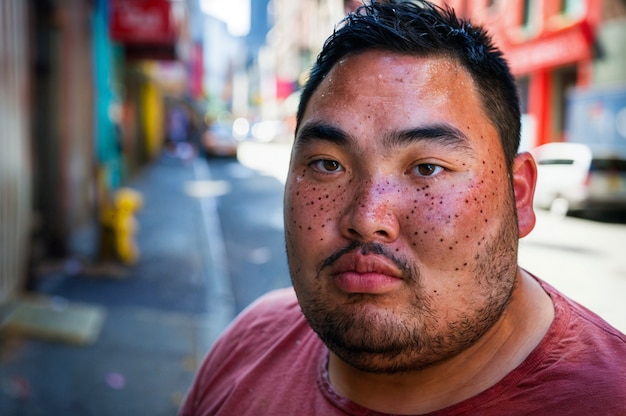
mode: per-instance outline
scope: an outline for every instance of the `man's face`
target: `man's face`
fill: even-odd
[[[475,343],[500,317],[515,285],[518,235],[514,199],[499,138],[484,112],[471,77],[456,62],[443,58],[430,59],[368,51],[342,60],[332,69],[311,97],[297,133],[285,193],[285,223],[287,252],[292,279],[302,309],[312,327],[335,354],[362,371],[389,373],[419,369],[449,357]]]

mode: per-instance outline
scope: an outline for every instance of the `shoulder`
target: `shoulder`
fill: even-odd
[[[224,336],[241,335],[241,332],[245,332],[266,331],[271,328],[284,329],[284,326],[288,326],[298,322],[303,317],[293,288],[286,288],[272,291],[262,296],[252,303],[238,315],[225,332]]]
[[[468,402],[473,406],[480,405],[481,414],[552,414],[557,415],[600,414],[623,414],[616,411],[626,408],[626,336],[594,313],[570,299],[548,284],[535,277],[552,300],[555,313],[553,322],[541,342],[521,364],[496,385],[482,395]]]
[[[555,326],[563,331],[568,330],[580,336],[592,335],[595,339],[599,340],[606,339],[614,342],[626,349],[626,335],[612,326],[602,318],[595,313],[578,303],[569,298],[550,285],[543,281],[539,280],[539,282],[552,299],[557,317],[554,327]]]
[[[238,315],[219,338],[212,349],[211,354],[218,354],[223,351],[227,354],[232,354],[232,348],[240,349],[244,348],[257,349],[274,342],[273,335],[290,331],[289,327],[298,326],[304,319],[292,287],[273,291],[263,295],[252,303]],[[249,344],[247,340],[255,340]]]
[[[285,309],[290,310],[295,309],[299,312],[299,307],[295,293],[292,287],[279,289],[264,294],[248,306],[242,313],[242,315],[246,315],[249,311],[271,314],[279,313]]]
[[[293,289],[289,288],[270,292],[254,302],[239,315],[219,338],[200,366],[193,383],[179,414],[184,415],[215,414],[217,409],[224,410],[226,414],[243,414],[240,409],[252,403],[241,398],[248,396],[253,389],[259,397],[274,397],[272,392],[280,388],[293,388],[292,384],[285,375],[289,374],[300,377],[307,373],[311,379],[317,360],[310,360],[320,349],[320,342],[302,314]]]
[[[270,292],[260,297],[240,313],[218,338],[204,359],[198,373],[201,379],[215,373],[215,370],[228,366],[244,367],[249,362],[255,360],[259,354],[273,349],[280,338],[294,332],[304,332],[308,326],[301,312],[293,289],[289,288]]]
[[[303,337],[312,332],[301,312],[295,293],[292,288],[274,290],[262,296],[251,304],[239,314],[220,336],[206,357],[200,371],[201,373],[208,368],[214,370],[221,367],[230,362],[234,366],[239,367],[251,364],[261,355],[275,350],[284,337]]]
[[[552,378],[578,381],[565,389],[562,385],[561,390],[584,388],[588,392],[592,392],[597,398],[591,402],[598,405],[603,400],[613,398],[613,404],[626,407],[626,379],[623,375],[626,371],[626,336],[593,312],[562,294],[546,283],[539,281],[553,300],[555,311],[555,319],[539,350],[543,352],[541,363],[536,374],[552,374]]]

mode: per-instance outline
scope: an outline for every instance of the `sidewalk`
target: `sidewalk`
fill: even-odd
[[[219,269],[219,248],[222,242],[216,240],[211,227],[220,226],[210,200],[191,197],[185,190],[194,180],[208,180],[207,163],[199,158],[189,162],[163,158],[146,168],[129,186],[143,194],[144,206],[137,216],[140,226],[137,239],[141,253],[138,263],[130,267],[110,268],[94,267],[73,260],[41,272],[35,291],[52,301],[52,309],[82,306],[101,312],[103,320],[92,343],[81,345],[30,337],[0,334],[0,415],[174,415],[191,382],[199,362],[217,336],[232,317],[228,288]],[[5,309],[0,311],[0,320],[9,312]]]

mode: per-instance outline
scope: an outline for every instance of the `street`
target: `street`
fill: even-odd
[[[79,305],[106,310],[106,318],[94,344],[81,346],[18,336],[0,343],[0,414],[14,415],[69,414],[118,415],[133,414],[174,415],[200,361],[217,337],[240,311],[265,292],[290,285],[283,240],[282,197],[289,152],[288,145],[242,146],[239,160],[226,158],[198,159],[191,164],[162,157],[132,183],[143,195],[147,205],[138,215],[141,231],[138,236],[141,253],[139,264],[114,273],[106,268],[77,267],[71,263],[43,272],[38,280],[37,293],[55,301],[52,310],[60,314]],[[520,243],[520,264],[574,299],[595,311],[620,330],[626,331],[626,256],[622,255],[626,240],[626,223],[613,224],[576,218],[558,218],[539,211],[536,229]]]
[[[97,416],[176,415],[207,353],[236,317],[263,294],[292,285],[286,254],[283,217],[283,195],[295,128],[311,120],[312,134],[331,140],[368,131],[367,145],[350,152],[349,170],[398,169],[385,159],[400,143],[443,134],[455,160],[449,167],[469,174],[455,175],[427,212],[425,187],[401,226],[399,253],[413,247],[425,268],[436,265],[467,270],[472,264],[496,262],[498,254],[484,256],[480,222],[494,223],[502,215],[488,195],[501,189],[492,143],[481,140],[469,166],[463,153],[465,137],[491,139],[494,126],[503,140],[521,121],[520,148],[533,149],[543,144],[575,143],[585,147],[585,187],[623,190],[626,153],[626,0],[518,2],[448,2],[458,10],[432,26],[438,6],[403,12],[404,6],[387,7],[360,0],[279,1],[265,0],[84,0],[44,1],[0,0],[0,200],[0,416],[83,415]],[[519,244],[519,265],[626,333],[626,208],[619,219],[564,217],[538,211],[536,228]],[[324,242],[327,218],[342,217],[342,233],[370,233],[361,227],[375,210],[362,197],[385,201],[394,172],[380,182],[332,183],[334,167],[323,187],[309,178],[330,168],[328,157],[313,157],[309,148],[306,163],[317,170],[295,180],[291,190],[299,199],[287,216],[303,248],[298,258],[318,259],[312,253]],[[378,400],[351,371],[338,373],[334,369],[322,390],[328,400],[337,393],[378,411],[411,411],[397,382]],[[404,270],[404,265],[355,257],[341,265],[329,257],[330,268],[366,269],[371,275],[342,273],[335,282],[347,292],[380,291],[409,284],[380,276]],[[503,374],[494,359],[484,369],[486,376],[452,392],[419,397],[421,404],[433,408],[464,399]],[[617,360],[594,372],[582,367],[575,377],[551,377],[560,381],[598,375],[614,384],[612,391],[599,379],[593,406],[620,389]],[[415,174],[428,177],[448,162],[395,155]],[[360,53],[343,53],[340,28],[349,36],[381,35]],[[273,379],[262,388],[293,403],[323,414],[282,380],[288,394],[279,394]],[[546,314],[525,309],[516,321],[536,335]],[[417,61],[424,35],[447,51],[444,61],[429,53]],[[405,184],[394,183],[394,207],[378,206],[384,211],[408,207]],[[578,159],[545,157],[545,167],[578,167]],[[282,368],[303,371],[280,350],[266,362],[286,361]],[[511,390],[512,394],[544,408],[552,401]],[[241,389],[242,396],[258,397],[259,377]],[[433,299],[452,287],[450,275],[443,273]],[[513,350],[516,363],[535,339],[530,336]],[[484,110],[493,110],[503,122],[491,127]],[[322,119],[347,129],[341,133],[315,123]],[[450,228],[438,230],[452,214],[463,215]],[[341,204],[356,196],[348,219]],[[455,308],[445,318],[464,325],[466,316],[456,319]],[[472,176],[483,154],[483,177]],[[333,404],[344,410],[352,407],[339,397]],[[459,375],[434,381],[451,386]],[[542,178],[574,178],[568,174],[545,174]],[[519,387],[523,389],[543,378],[537,376]],[[299,336],[290,347],[304,349]],[[466,294],[468,277],[457,286]],[[395,125],[403,131],[386,132],[387,125]],[[374,321],[366,318],[355,334]],[[244,386],[241,378],[224,386]],[[471,185],[474,198],[462,198]],[[507,108],[518,108],[506,122]],[[371,184],[372,195],[360,191]]]
[[[210,159],[210,177],[214,183],[223,183],[226,187],[222,195],[217,197],[216,207],[221,224],[222,235],[212,237],[213,242],[221,238],[226,260],[224,270],[230,283],[234,305],[233,309],[236,314],[258,297],[269,290],[290,286],[290,280],[286,260],[283,235],[282,202],[283,184],[274,177],[262,174],[231,159],[217,159]]]
[[[537,211],[537,225],[529,236],[521,240],[519,258],[520,265],[543,279],[571,298],[597,313],[622,332],[626,332],[626,303],[624,299],[626,292],[626,257],[623,252],[626,245],[626,223],[606,223],[580,218],[571,217],[559,218],[551,215],[544,211]]]
[[[240,148],[239,157],[241,164],[235,161],[210,160],[212,179],[228,183],[230,191],[217,199],[236,306],[238,312],[256,297],[269,289],[290,285],[284,252],[282,232],[282,186],[288,166],[289,146],[285,144],[264,144],[246,143]],[[624,221],[610,223],[572,217],[558,218],[538,209],[536,227],[530,235],[521,240],[519,258],[520,265],[595,312],[622,331],[626,332],[626,303],[623,299],[626,294],[626,257],[623,252],[626,245],[626,225]]]

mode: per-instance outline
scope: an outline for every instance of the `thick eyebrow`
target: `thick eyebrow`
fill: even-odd
[[[414,142],[425,141],[432,141],[442,145],[447,146],[459,151],[471,152],[470,140],[461,130],[449,124],[443,123],[428,125],[391,132],[384,137],[384,146],[392,149],[407,145]],[[304,146],[313,141],[318,140],[328,141],[340,146],[345,146],[358,141],[342,129],[331,125],[320,122],[316,122],[304,125],[298,133],[296,139],[296,146]]]
[[[461,130],[449,124],[437,124],[422,126],[390,133],[385,138],[385,145],[392,147],[402,146],[412,142],[427,140],[430,141],[435,141],[440,144],[451,147],[457,150],[467,151],[471,151],[470,140]]]
[[[354,140],[344,131],[339,128],[326,124],[318,122],[314,122],[303,126],[297,134],[295,144],[298,146],[303,146],[315,140],[325,140],[341,146],[345,146]]]

